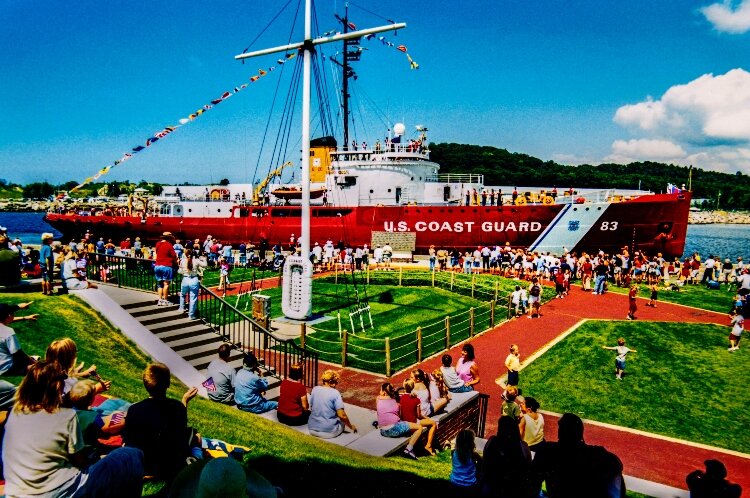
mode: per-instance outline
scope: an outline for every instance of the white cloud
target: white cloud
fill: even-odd
[[[616,140],[612,145],[612,153],[604,159],[609,162],[624,163],[646,160],[673,163],[680,163],[688,155],[681,146],[667,140],[643,139],[633,139],[628,141],[622,140]]]
[[[614,121],[624,127],[642,131],[656,137],[667,138],[673,141],[705,145],[712,145],[750,143],[750,73],[742,69],[734,69],[722,75],[706,74],[686,84],[672,86],[659,100],[654,100],[650,97],[643,102],[621,107],[615,112]]]
[[[718,31],[736,34],[741,34],[750,31],[750,0],[742,0],[735,6],[736,2],[729,0],[725,0],[721,3],[715,3],[702,8],[701,11],[706,18],[714,27]]]

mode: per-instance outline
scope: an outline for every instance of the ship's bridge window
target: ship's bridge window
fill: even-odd
[[[272,217],[301,217],[301,209],[276,209],[272,211]]]
[[[160,207],[160,215],[170,215],[171,213],[171,205],[167,204],[162,204]]]
[[[338,183],[341,187],[346,188],[352,187],[356,185],[357,181],[357,177],[353,176],[344,176],[343,178],[339,178]]]

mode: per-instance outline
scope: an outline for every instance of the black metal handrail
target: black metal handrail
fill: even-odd
[[[303,363],[304,384],[309,387],[317,386],[318,374],[318,353],[300,347],[293,339],[281,339],[201,284],[198,302],[198,314],[202,320],[226,341],[239,350],[245,352],[252,351],[258,359],[264,362],[265,368],[274,370],[277,376],[284,377],[288,376],[290,366],[297,362]],[[86,269],[88,279],[103,282],[122,287],[152,292],[156,292],[156,281],[154,275],[154,260],[102,254],[97,253],[90,256]],[[179,295],[181,288],[177,274],[170,285],[170,295]]]
[[[318,353],[303,348],[290,339],[282,339],[275,336],[260,324],[230,304],[212,291],[201,285],[197,306],[199,316],[227,342],[244,352],[253,352],[258,359],[265,364],[265,368],[274,370],[279,377],[288,377],[290,365],[299,362],[303,364],[303,383],[309,387],[317,386],[318,374]]]
[[[150,259],[93,253],[88,255],[89,259],[86,268],[88,280],[108,283],[120,287],[130,288],[152,292],[156,292],[156,282],[154,274],[154,260]],[[170,294],[174,295],[180,293],[180,285],[175,270],[175,279],[170,282]]]

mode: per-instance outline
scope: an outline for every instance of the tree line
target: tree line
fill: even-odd
[[[604,188],[637,189],[640,184],[641,189],[664,193],[669,182],[677,186],[689,183],[690,167],[648,161],[631,163],[626,165],[609,163],[594,165],[585,164],[576,166],[563,165],[552,161],[545,161],[526,154],[509,152],[495,147],[448,143],[432,144],[430,146],[430,158],[441,166],[440,173],[465,173],[482,174],[486,185],[504,185],[522,187],[556,186],[560,191],[569,188]],[[693,198],[707,198],[706,208],[715,208],[718,202],[721,209],[734,210],[750,210],[750,176],[741,173],[731,174],[705,170],[698,167],[692,167],[692,182]]]

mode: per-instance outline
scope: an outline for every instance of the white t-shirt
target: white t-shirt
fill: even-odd
[[[625,361],[626,356],[631,350],[631,349],[625,346],[617,346],[616,349],[617,355],[617,359],[622,360],[620,361]]]
[[[62,408],[52,414],[42,410],[35,413],[19,413],[11,410],[6,426],[2,452],[6,482],[5,489],[6,496],[27,496],[31,495],[60,496],[72,496],[74,489],[67,493],[67,489],[74,485],[81,471],[71,463],[69,456],[83,449],[84,445],[83,439],[75,411],[71,409]],[[84,473],[78,485],[82,484],[86,476]]]
[[[538,417],[536,421],[528,414],[523,415],[525,422],[525,426],[523,439],[529,446],[540,443],[544,440],[544,418],[541,413],[537,413]]]
[[[21,349],[18,339],[13,329],[0,322],[0,374],[4,373],[12,367],[13,362],[12,355]]]
[[[732,320],[733,327],[731,333],[736,336],[741,336],[744,329],[744,319],[743,315],[736,315]]]

